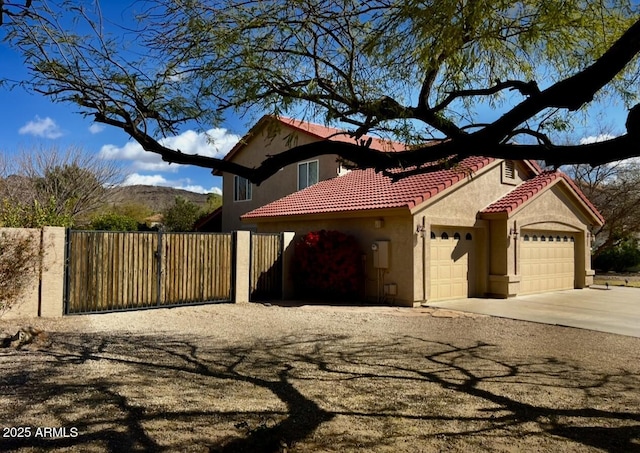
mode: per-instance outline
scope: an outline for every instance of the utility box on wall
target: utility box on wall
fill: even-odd
[[[383,269],[389,269],[389,263],[390,241],[376,241],[372,244],[373,258],[373,264],[374,268]]]

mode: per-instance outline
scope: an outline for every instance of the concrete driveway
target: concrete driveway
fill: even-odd
[[[636,337],[640,337],[640,288],[614,287],[607,289],[603,287],[592,287],[592,288],[522,296],[509,299],[484,299],[474,298],[426,303],[427,306],[436,307],[527,321],[586,329]]]

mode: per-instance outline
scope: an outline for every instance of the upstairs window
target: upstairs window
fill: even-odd
[[[301,190],[310,186],[318,182],[318,177],[319,173],[318,168],[318,159],[313,161],[305,162],[298,164],[298,190]]]
[[[244,201],[251,200],[252,196],[252,184],[245,178],[238,176],[234,176],[234,201]]]

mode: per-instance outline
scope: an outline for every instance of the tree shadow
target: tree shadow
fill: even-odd
[[[520,358],[506,357],[500,346],[481,342],[440,342],[408,335],[391,340],[340,335],[287,336],[239,345],[211,337],[61,333],[52,336],[52,347],[0,353],[4,372],[0,380],[5,396],[0,405],[1,426],[53,426],[78,428],[78,436],[2,438],[0,444],[2,450],[80,448],[114,451],[154,451],[277,452],[301,446],[303,451],[391,448],[398,437],[413,438],[426,445],[471,447],[479,435],[507,441],[510,436],[558,438],[569,445],[594,447],[606,451],[635,451],[640,445],[640,414],[613,400],[620,391],[634,396],[640,389],[639,375],[625,370],[596,371],[569,360],[533,355]],[[358,421],[363,431],[352,433],[340,431],[337,419]],[[418,422],[423,430],[419,435],[405,427]],[[538,398],[548,392],[563,398]]]

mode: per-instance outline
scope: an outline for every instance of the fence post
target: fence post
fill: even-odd
[[[61,317],[64,313],[64,290],[66,273],[65,264],[66,230],[62,227],[43,227],[41,231],[42,245],[42,264],[39,297],[39,311],[38,315],[44,317]]]
[[[158,229],[158,233],[157,248],[155,254],[157,269],[157,275],[156,283],[157,297],[156,306],[161,306],[163,302],[163,289],[162,285],[163,263],[163,234],[162,229]]]
[[[250,268],[251,258],[251,231],[234,231],[235,241],[235,252],[234,293],[234,303],[245,303],[249,302],[250,294],[250,276],[251,272]]]
[[[294,244],[295,232],[282,232],[282,300],[291,300],[295,295],[293,281],[291,277],[291,265],[294,252]]]

